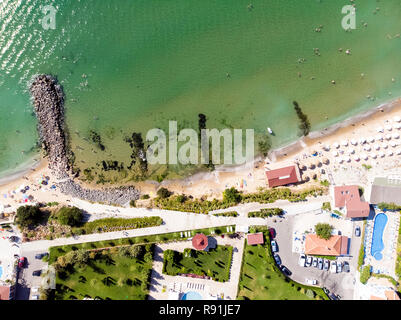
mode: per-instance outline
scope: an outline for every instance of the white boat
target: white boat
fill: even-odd
[[[273,132],[271,128],[269,127],[268,126],[267,131],[271,134],[273,134]]]

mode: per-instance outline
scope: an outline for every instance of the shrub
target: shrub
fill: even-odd
[[[331,238],[332,234],[333,227],[330,225],[326,223],[319,223],[315,225],[315,231],[318,237],[323,239],[327,240]]]
[[[238,212],[234,211],[230,211],[228,212],[224,212],[213,214],[214,216],[218,216],[233,217],[237,217],[239,215]]]
[[[136,203],[134,199],[129,202],[130,207],[136,207]]]
[[[324,202],[322,206],[322,209],[326,211],[331,211],[331,206],[330,202]]]
[[[401,206],[399,206],[394,203],[386,203],[382,202],[384,203],[379,203],[378,206],[381,210],[388,210],[395,211],[399,211],[401,210]]]
[[[228,203],[238,204],[241,200],[241,195],[238,190],[237,190],[233,187],[229,189],[225,189],[225,190],[223,193],[223,202]]]
[[[67,225],[72,227],[79,226],[81,223],[83,218],[83,214],[81,209],[74,207],[63,207],[57,212],[56,216],[59,223],[63,225]]]
[[[162,199],[165,199],[171,196],[172,194],[172,192],[171,192],[167,189],[163,187],[161,188],[157,191],[157,193],[158,197]]]
[[[250,212],[248,213],[248,217],[256,217],[265,218],[273,216],[281,215],[283,212],[284,211],[280,208],[264,208],[266,209],[262,209],[259,211],[254,212]]]
[[[26,227],[33,226],[37,225],[41,220],[43,216],[38,206],[30,206],[26,205],[28,206],[22,206],[17,209],[16,218],[16,224],[22,227]]]
[[[141,196],[140,199],[141,199],[145,200],[150,198],[151,197],[147,194],[145,194]]]
[[[362,269],[360,276],[360,282],[365,285],[371,276],[371,267],[369,264]]]

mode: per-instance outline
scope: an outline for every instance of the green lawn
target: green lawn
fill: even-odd
[[[183,253],[175,251],[173,251],[174,255],[174,262],[166,259],[166,251],[164,257],[163,272],[169,275],[176,275],[179,273],[190,273],[200,275],[204,275],[212,277],[216,281],[222,281],[220,282],[228,281],[232,258],[233,247],[229,246],[216,246],[216,248],[212,249],[207,252],[190,249],[186,249]]]
[[[327,298],[322,289],[309,287],[297,283],[285,277],[275,264],[272,254],[267,230],[264,230],[264,236],[266,241],[264,245],[251,246],[247,245],[245,247],[238,294],[238,299],[263,300],[306,300],[313,299],[314,295],[321,296],[314,299]]]
[[[130,256],[122,255],[116,247],[115,250],[106,250],[97,252],[96,257],[92,256],[86,263],[81,266],[77,264],[70,265],[57,271],[55,299],[59,300],[82,299],[86,297],[101,299],[124,300],[143,300],[147,298],[149,280],[152,267],[152,259],[144,258],[144,253],[149,253],[151,258],[153,254],[153,246],[143,246],[143,254],[136,259]]]
[[[123,238],[112,240],[100,241],[70,245],[59,246],[51,247],[49,250],[50,256],[49,261],[49,265],[55,262],[59,256],[63,255],[70,251],[74,250],[83,249],[88,249],[105,248],[124,245],[142,244],[151,243],[161,243],[170,241],[185,240],[187,238],[181,238],[181,232],[175,232],[171,233],[161,234],[155,235],[143,236],[127,238]],[[191,237],[198,233],[202,233],[206,235],[210,235],[214,234],[218,235],[223,234],[227,234],[227,227],[231,227],[235,228],[236,227],[231,225],[229,226],[225,226],[212,228],[192,230],[189,231]]]

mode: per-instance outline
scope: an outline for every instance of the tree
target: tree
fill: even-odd
[[[33,226],[37,225],[41,220],[43,216],[38,206],[30,206],[26,205],[28,206],[23,206],[18,208],[17,210],[16,219],[16,224],[22,227],[26,227]]]
[[[133,258],[140,258],[143,253],[143,247],[140,245],[133,245],[135,246],[131,246],[129,249],[130,256]]]
[[[157,191],[158,198],[159,196],[162,200],[163,199],[170,197],[172,194],[169,190],[163,187],[161,188]]]
[[[70,227],[79,226],[81,223],[83,218],[83,214],[81,209],[74,207],[62,207],[57,213],[57,218],[60,224],[65,225],[72,226]]]
[[[299,128],[301,132],[301,135],[306,136],[309,134],[311,127],[310,123],[307,117],[302,111],[302,110],[299,106],[299,104],[295,101],[293,101],[294,108],[300,121]]]
[[[315,225],[315,231],[318,237],[323,239],[328,240],[331,238],[332,234],[333,227],[330,225],[326,223],[319,223]]]
[[[225,190],[223,193],[223,202],[228,203],[234,203],[236,204],[240,202],[242,198],[241,195],[238,190],[237,190],[233,187],[229,189],[225,189]]]
[[[360,276],[360,282],[365,285],[371,276],[371,267],[372,266],[368,265],[363,268],[361,273]]]

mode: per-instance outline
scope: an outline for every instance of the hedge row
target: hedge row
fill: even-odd
[[[280,208],[265,208],[258,211],[250,212],[248,213],[248,217],[254,217],[265,218],[273,216],[281,215],[283,212],[284,211]]]

